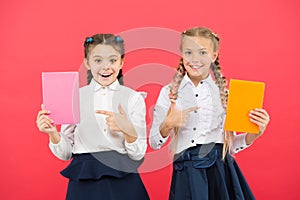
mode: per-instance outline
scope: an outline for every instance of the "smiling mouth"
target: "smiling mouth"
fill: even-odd
[[[101,77],[106,78],[110,77],[112,74],[100,74]]]
[[[199,69],[204,66],[200,65],[188,65],[193,69]]]

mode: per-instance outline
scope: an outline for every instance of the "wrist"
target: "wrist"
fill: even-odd
[[[261,135],[259,134],[257,134],[247,133],[246,138],[246,145],[250,145],[251,144]]]
[[[58,144],[60,142],[61,138],[60,133],[56,131],[57,132],[49,133],[49,135],[50,141],[54,144]]]
[[[137,134],[133,125],[131,125],[131,126],[126,129],[127,130],[123,130],[121,131],[124,135],[126,142],[130,143],[134,142],[137,138]]]
[[[167,119],[161,124],[160,129],[160,133],[162,136],[164,138],[168,136],[173,128],[174,128],[168,121]]]

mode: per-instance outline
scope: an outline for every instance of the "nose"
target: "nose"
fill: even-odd
[[[199,56],[195,55],[194,54],[191,58],[190,62],[193,64],[199,64],[200,63],[200,59]]]
[[[103,71],[104,70],[106,70],[110,67],[110,63],[108,62],[104,62],[102,66]]]

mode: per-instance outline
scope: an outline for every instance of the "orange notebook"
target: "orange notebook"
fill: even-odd
[[[258,82],[248,81],[242,80],[230,79],[228,101],[226,117],[225,121],[224,130],[240,132],[259,133],[259,127],[250,121],[250,117],[248,116],[249,112],[255,108],[262,108],[264,95],[265,84],[262,82]]]

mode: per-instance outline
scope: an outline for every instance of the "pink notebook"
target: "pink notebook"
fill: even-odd
[[[53,120],[55,124],[74,124],[79,123],[80,119],[79,104],[79,87],[78,72],[42,72],[43,101],[44,107],[47,110],[51,112],[50,116]]]

